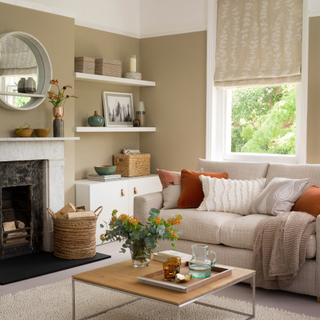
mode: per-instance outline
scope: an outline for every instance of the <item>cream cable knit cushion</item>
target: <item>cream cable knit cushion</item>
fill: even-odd
[[[310,178],[302,179],[275,178],[273,178],[267,186],[259,196],[254,203],[253,209],[253,213],[270,214],[275,216],[281,213],[290,211],[292,207],[297,200],[303,192],[305,186],[309,182]]]
[[[243,215],[246,215],[252,213],[252,205],[264,188],[266,179],[264,178],[253,180],[241,180],[219,179],[201,175],[200,179],[202,183],[203,191],[205,196],[201,204],[197,210],[208,211],[218,211],[236,213]]]

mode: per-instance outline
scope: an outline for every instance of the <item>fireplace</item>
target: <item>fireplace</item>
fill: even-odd
[[[50,208],[55,212],[61,209],[64,205],[64,167],[65,163],[64,154],[64,140],[77,140],[80,138],[0,138],[0,243],[0,259],[5,259],[17,255],[42,251],[53,252],[53,225],[52,220],[45,208]],[[18,228],[18,230],[4,231],[3,223],[12,222],[17,223],[22,222],[23,228]]]
[[[2,213],[0,216],[0,224],[4,227],[0,229],[0,259],[4,259],[16,256],[40,251],[43,240],[43,214],[44,204],[43,175],[45,168],[45,160],[34,160],[30,161],[22,161],[0,162],[0,189],[1,193],[0,204],[0,209]]]

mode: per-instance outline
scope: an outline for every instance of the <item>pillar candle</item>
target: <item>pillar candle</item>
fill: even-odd
[[[136,55],[132,55],[131,57],[130,55],[130,72],[136,72]]]

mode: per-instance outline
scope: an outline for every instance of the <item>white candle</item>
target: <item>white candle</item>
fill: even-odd
[[[136,72],[136,55],[132,55],[131,57],[130,55],[130,72]]]

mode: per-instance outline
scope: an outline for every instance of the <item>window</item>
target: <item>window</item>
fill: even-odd
[[[226,110],[225,125],[224,158],[226,159],[243,154],[252,154],[275,155],[296,155],[296,84],[289,85],[257,87],[230,89],[226,89]]]
[[[218,0],[209,0],[208,5],[207,60],[207,111],[206,158],[213,160],[253,161],[291,163],[306,163],[306,134],[307,112],[307,76],[308,36],[307,1],[303,0],[303,28],[301,62],[297,59],[295,69],[290,76],[291,78],[285,76],[288,69],[284,68],[276,79],[271,76],[275,69],[274,66],[279,64],[271,60],[258,68],[256,72],[250,68],[260,61],[267,61],[265,54],[269,54],[264,50],[258,53],[260,46],[259,32],[255,34],[257,24],[248,27],[246,31],[251,41],[247,47],[253,50],[251,56],[247,52],[241,52],[245,38],[238,36],[241,32],[241,24],[236,25],[242,18],[232,21],[233,17],[226,18],[228,14],[227,10],[233,13],[235,9],[224,6],[224,0],[219,1],[220,9],[217,5]],[[228,21],[217,22],[217,17],[222,16]],[[285,60],[279,65],[284,66],[287,61]],[[268,86],[263,87],[263,82],[268,83]],[[299,71],[298,65],[300,65],[303,72]],[[245,10],[251,10],[249,4]],[[249,78],[242,78],[246,73]],[[261,81],[261,74],[266,78]],[[240,0],[245,4],[247,0]],[[266,69],[261,73],[262,67]],[[224,14],[218,15],[217,11]],[[254,48],[255,43],[259,44]],[[282,52],[281,56],[286,57]],[[249,55],[250,59],[245,60]],[[270,41],[274,41],[273,37]]]

